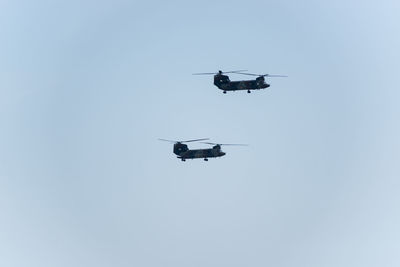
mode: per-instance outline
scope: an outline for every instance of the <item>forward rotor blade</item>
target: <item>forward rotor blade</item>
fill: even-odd
[[[159,139],[157,140],[164,141],[174,143],[179,142],[177,141],[164,139]]]
[[[159,139],[157,140],[164,141],[174,143],[185,143],[199,141],[209,140],[209,138],[203,138],[201,139],[197,139],[182,141],[173,140],[163,139]]]
[[[233,71],[221,72],[224,73],[239,73],[244,71],[248,71],[246,70],[235,70],[237,71]]]
[[[203,138],[201,139],[196,139],[183,141],[179,141],[182,143],[193,142],[198,141],[209,140],[209,138]]]
[[[227,72],[221,71],[222,74],[231,73],[238,73],[243,72],[248,70],[236,70],[234,71],[225,71]],[[191,75],[213,75],[221,73],[218,71],[219,72],[207,73],[194,73]]]

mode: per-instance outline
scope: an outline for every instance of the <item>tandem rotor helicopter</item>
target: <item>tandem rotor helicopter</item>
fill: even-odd
[[[247,90],[248,93],[251,93],[251,90],[256,90],[265,89],[271,86],[265,82],[265,77],[288,77],[285,75],[280,75],[260,74],[246,73],[247,70],[241,70],[224,72],[220,70],[215,73],[195,73],[192,75],[214,75],[214,85],[223,91],[224,95],[228,91]],[[241,74],[243,75],[256,76],[258,77],[254,80],[230,81],[229,76],[223,75],[228,73]]]
[[[189,149],[185,143],[209,140],[209,138],[204,138],[200,139],[196,139],[183,141],[178,141],[163,139],[158,140],[163,141],[174,143],[173,149],[173,153],[177,155],[177,158],[181,159],[181,161],[186,161],[186,159],[192,159],[201,158],[205,160],[203,161],[208,161],[208,157],[209,158],[223,157],[226,153],[221,150],[221,146],[248,146],[245,144],[220,144],[208,142],[200,142],[206,144],[213,145],[213,148],[199,149]]]

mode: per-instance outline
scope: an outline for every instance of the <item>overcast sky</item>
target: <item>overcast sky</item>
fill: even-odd
[[[0,264],[8,267],[85,266],[201,267],[240,266],[315,267],[400,266],[400,122],[400,62],[400,3],[394,0],[372,1],[230,1],[44,1],[2,0],[0,6]],[[289,78],[267,78],[270,88],[248,94],[244,91],[223,93],[212,84],[212,76],[192,76],[196,72],[212,72],[219,70],[247,69],[255,73],[285,74]],[[222,143],[249,143],[250,147],[222,147],[227,156],[218,159],[180,161],[172,152],[172,144],[161,142],[157,138],[179,140],[206,138]],[[249,78],[231,74],[231,80]],[[199,148],[207,145],[191,143],[190,147]]]

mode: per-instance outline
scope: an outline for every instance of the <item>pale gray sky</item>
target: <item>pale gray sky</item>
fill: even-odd
[[[171,1],[167,2],[107,1],[5,1],[0,4],[0,266],[30,266],[183,266],[275,266],[279,267],[400,266],[400,171],[399,76],[400,62],[400,4],[396,1],[241,1]],[[289,78],[267,79],[271,86],[267,91],[223,93],[212,85],[212,77],[190,75],[195,72],[210,72],[220,70],[246,69],[256,73],[288,74]],[[180,162],[172,152],[172,146],[156,139],[187,139],[205,137],[221,143],[250,143],[249,147],[225,147],[226,156],[206,162],[199,160]],[[244,78],[233,74],[232,80]]]

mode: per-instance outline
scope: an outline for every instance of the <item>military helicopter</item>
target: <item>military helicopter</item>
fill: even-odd
[[[191,151],[185,143],[209,140],[209,138],[204,138],[200,139],[196,139],[183,141],[178,141],[163,139],[158,140],[163,141],[174,143],[173,149],[173,153],[177,155],[177,157],[183,161],[187,159],[203,158],[206,162],[209,158],[223,157],[226,153],[221,150],[221,146],[225,145],[236,146],[248,146],[245,144],[220,144],[208,142],[200,142],[206,144],[213,145],[213,148],[199,149],[192,149]]]
[[[195,73],[192,75],[214,75],[214,85],[223,91],[224,95],[228,91],[247,90],[248,93],[251,93],[251,90],[256,90],[265,89],[271,86],[265,82],[265,77],[288,77],[285,75],[281,75],[259,74],[246,73],[242,71],[248,71],[246,70],[241,70],[224,72],[220,70],[215,73]],[[230,81],[229,76],[223,75],[228,73],[232,73],[252,76],[256,76],[258,77],[254,80]]]

